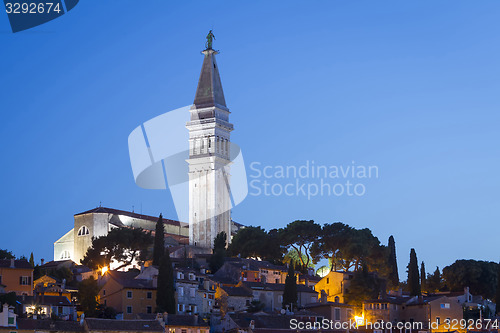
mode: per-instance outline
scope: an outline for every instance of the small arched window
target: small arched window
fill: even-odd
[[[70,259],[70,254],[68,250],[64,250],[61,254],[60,259]]]
[[[82,236],[89,235],[89,230],[86,226],[82,226],[78,231],[78,236]]]

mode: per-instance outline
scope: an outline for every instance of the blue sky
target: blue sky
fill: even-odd
[[[250,196],[233,210],[233,219],[247,225],[261,225],[267,229],[281,227],[296,219],[313,219],[320,223],[340,221],[359,228],[368,226],[384,244],[391,234],[395,236],[401,278],[407,278],[404,273],[412,246],[430,271],[462,258],[500,261],[495,245],[499,235],[500,105],[500,23],[500,4],[497,0],[471,1],[257,1],[247,2],[225,1],[195,2],[110,0],[106,1],[81,1],[72,11],[55,20],[28,31],[12,34],[5,13],[0,14],[1,66],[0,96],[3,125],[1,132],[2,228],[0,246],[20,255],[35,252],[36,259],[52,259],[53,243],[73,226],[73,215],[100,205],[157,215],[176,218],[169,192],[139,189],[134,183],[128,155],[127,137],[134,128],[157,115],[192,103],[200,69],[206,32],[213,27],[216,38],[214,46],[222,52],[217,58],[227,102],[235,128],[231,139],[242,147],[247,168],[253,161],[268,165],[301,165],[310,160],[317,165],[377,165],[380,177],[364,181],[366,194],[360,197],[280,197]]]

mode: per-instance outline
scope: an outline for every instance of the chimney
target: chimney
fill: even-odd
[[[250,326],[250,329],[254,330],[255,328],[255,322],[256,321],[252,320],[250,322],[249,328]]]
[[[41,265],[44,265],[44,259],[42,257],[41,261]]]
[[[15,259],[13,258],[11,259],[10,268],[15,268]]]

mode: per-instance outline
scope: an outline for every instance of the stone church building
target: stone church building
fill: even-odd
[[[186,125],[189,136],[189,197],[189,224],[164,218],[165,237],[174,242],[207,251],[213,247],[213,241],[218,233],[224,231],[228,237],[228,243],[241,226],[231,220],[230,167],[230,133],[234,127],[229,121],[229,110],[226,105],[217,64],[215,58],[216,52],[210,45],[202,52],[204,58],[193,105],[190,110],[190,120]],[[158,217],[150,216],[104,207],[97,208],[74,215],[74,227],[54,243],[54,261],[71,259],[78,264],[92,243],[92,238],[106,235],[112,228],[123,227],[141,228],[154,231]]]

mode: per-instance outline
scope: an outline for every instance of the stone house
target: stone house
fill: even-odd
[[[250,282],[241,282],[236,286],[244,286],[252,291],[253,296],[253,300],[257,300],[261,302],[265,305],[263,311],[269,312],[270,311],[278,311],[282,309],[283,295],[285,284]],[[297,283],[298,305],[300,308],[307,304],[317,302],[318,296],[316,291],[311,288]]]

